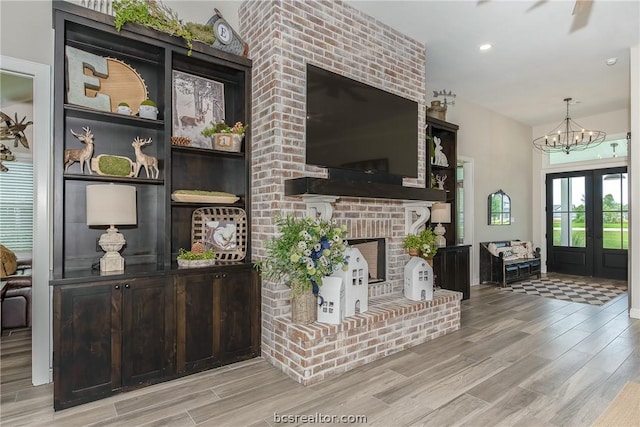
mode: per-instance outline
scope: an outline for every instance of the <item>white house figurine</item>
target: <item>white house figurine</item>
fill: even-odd
[[[318,305],[317,320],[318,322],[331,324],[340,324],[344,319],[345,297],[343,281],[342,277],[324,277],[322,285],[319,291],[319,295],[322,299],[322,304]]]
[[[433,300],[433,268],[422,258],[416,257],[412,257],[405,267],[404,274],[404,296],[409,299],[414,301]]]
[[[345,256],[347,260],[347,270],[338,269],[333,275],[342,278],[344,282],[345,294],[345,318],[360,313],[365,313],[368,309],[368,265],[364,257],[358,249],[354,248],[348,248],[345,252]]]

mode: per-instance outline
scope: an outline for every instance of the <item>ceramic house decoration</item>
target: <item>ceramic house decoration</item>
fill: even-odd
[[[339,324],[344,320],[345,296],[343,281],[342,277],[332,277],[323,277],[323,282],[319,292],[319,296],[321,302],[318,306],[317,319],[318,322],[332,324]]]
[[[405,267],[404,274],[404,296],[409,299],[414,301],[433,300],[433,268],[427,263],[425,259],[417,257],[412,257]]]
[[[334,273],[334,276],[343,278],[345,291],[345,317],[368,311],[368,265],[362,253],[357,248],[348,248],[345,252],[345,257],[347,261],[347,266],[346,271],[340,269]]]

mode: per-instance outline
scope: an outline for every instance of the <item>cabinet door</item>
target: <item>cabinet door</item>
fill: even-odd
[[[177,343],[177,370],[179,374],[200,371],[220,363],[219,350],[220,346],[218,331],[214,326],[220,324],[219,296],[215,293],[220,291],[220,287],[214,290],[214,279],[219,273],[209,273],[200,274],[176,275]]]
[[[123,284],[123,346],[122,350],[123,358],[122,371],[124,386],[152,383],[174,373],[175,326],[174,295],[172,281],[163,277],[144,279],[134,279]]]
[[[469,250],[468,246],[457,250],[455,260],[455,269],[456,273],[454,289],[463,293],[463,299],[468,299],[470,296],[470,259]]]
[[[54,293],[54,408],[57,410],[105,397],[121,387],[121,285],[120,283],[102,283],[56,287]]]
[[[260,303],[256,299],[256,289],[257,285],[255,277],[250,269],[228,273],[223,273],[220,280],[215,283],[221,288],[221,309],[220,340],[225,363],[245,358],[255,351],[255,331],[260,328],[260,320],[256,313]]]

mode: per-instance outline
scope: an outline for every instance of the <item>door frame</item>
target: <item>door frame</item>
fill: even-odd
[[[0,59],[0,71],[32,79],[33,83],[33,141],[31,141],[34,179],[34,210],[32,264],[32,385],[46,384],[52,381],[52,333],[51,310],[52,298],[49,287],[51,233],[50,223],[52,216],[51,208],[52,182],[51,153],[52,139],[52,84],[52,71],[49,65],[24,60],[2,55]]]
[[[618,166],[568,171],[547,171],[544,181],[545,197],[544,223],[545,237],[545,264],[549,263],[548,256],[553,247],[553,223],[548,221],[553,213],[548,210],[553,208],[553,194],[549,194],[550,179],[558,179],[576,177],[585,177],[585,213],[590,215],[586,216],[585,227],[585,235],[586,243],[584,248],[566,246],[563,250],[569,254],[574,253],[585,252],[586,274],[593,277],[600,277],[621,280],[626,280],[628,276],[628,269],[623,274],[620,268],[611,266],[619,263],[620,257],[624,256],[625,266],[629,255],[628,248],[623,256],[622,249],[611,249],[603,248],[602,219],[602,177],[609,174],[626,173],[629,180],[629,168],[625,165]],[[563,271],[556,266],[555,271],[567,274],[581,274],[569,270]],[[627,204],[630,205],[629,194],[627,194]],[[627,248],[631,245],[629,240]],[[609,268],[604,264],[608,262]]]

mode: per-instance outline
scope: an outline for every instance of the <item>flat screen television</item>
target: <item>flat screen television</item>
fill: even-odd
[[[362,179],[379,182],[402,183],[402,177],[418,177],[418,103],[391,93],[308,64],[307,68],[306,163],[329,168],[330,179]]]

